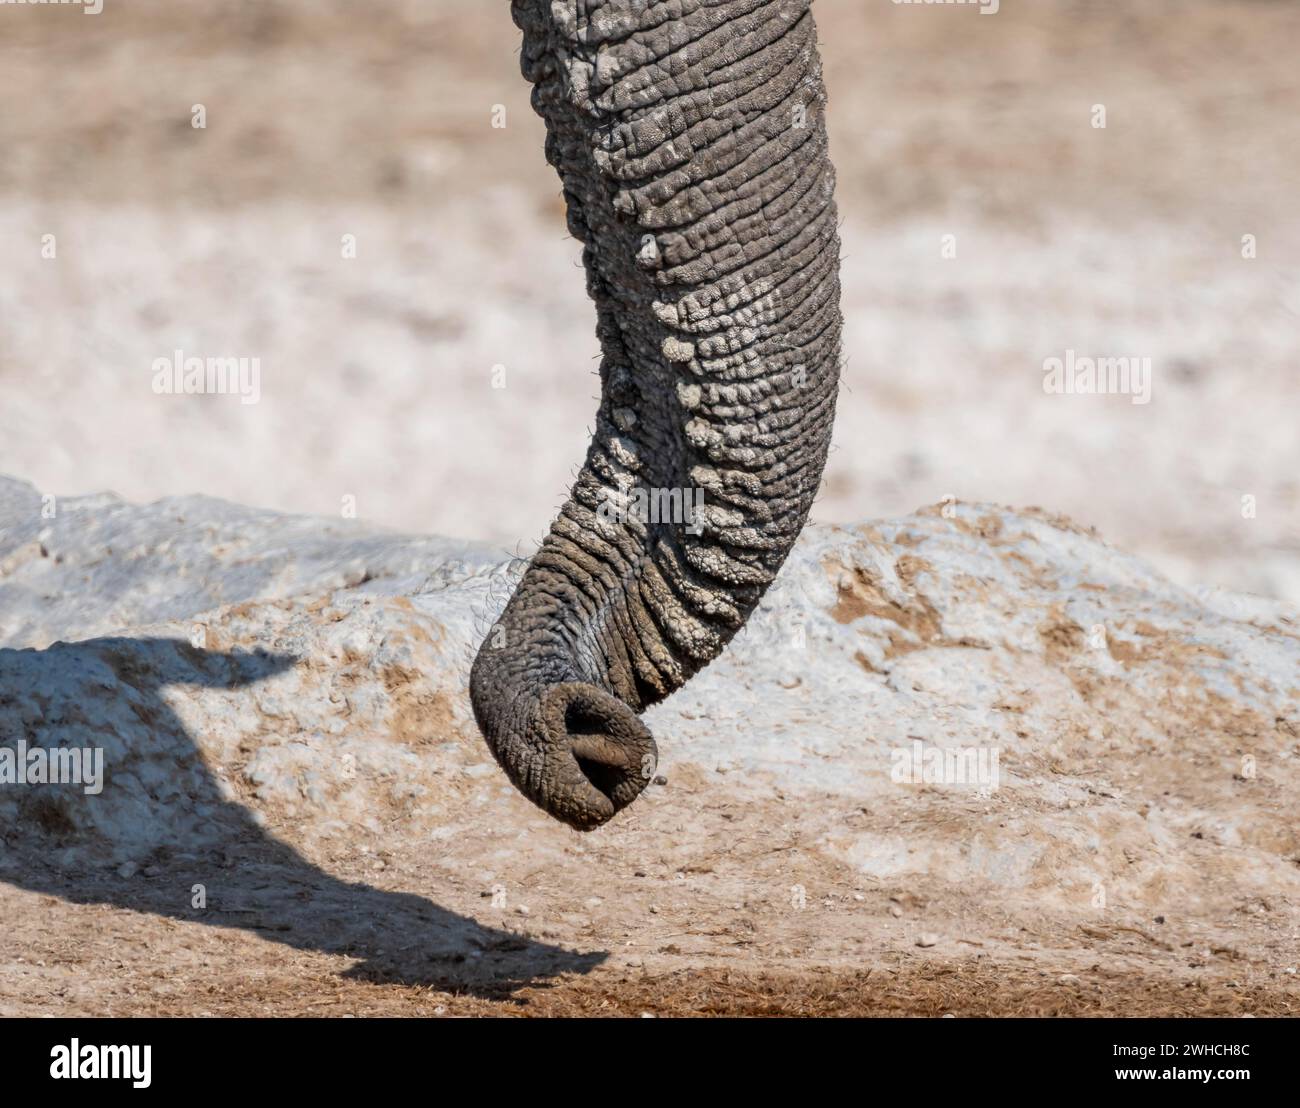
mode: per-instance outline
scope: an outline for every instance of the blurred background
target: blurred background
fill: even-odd
[[[281,510],[336,515],[352,502],[360,519],[404,530],[481,538],[526,554],[550,521],[584,452],[598,391],[593,313],[518,63],[519,35],[502,0],[108,0],[97,17],[73,7],[0,7],[0,68],[9,91],[0,107],[0,471],[60,495],[110,490],[135,500],[198,492]],[[1209,583],[1300,601],[1300,176],[1300,2],[1266,0],[1003,0],[1000,12],[866,0],[817,0],[842,227],[846,368],[833,454],[816,518],[841,522],[897,515],[951,496],[1062,511],[1188,584]],[[260,358],[261,400],[156,395],[152,364],[174,353]],[[1152,398],[1045,394],[1044,361],[1067,354],[1151,358]]]

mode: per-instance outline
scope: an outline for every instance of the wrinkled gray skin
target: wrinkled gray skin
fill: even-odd
[[[743,624],[780,568],[808,517],[830,444],[839,370],[838,238],[815,26],[805,0],[516,0],[512,15],[523,32],[522,68],[547,129],[546,155],[561,177],[571,231],[583,244],[589,294],[596,303],[602,394],[593,440],[575,487],[473,665],[470,690],[478,724],[502,768],[526,797],[578,830],[596,828],[633,800],[654,774],[657,747],[637,714],[674,691],[717,656]],[[644,512],[650,490],[703,490],[704,509],[693,515]]]

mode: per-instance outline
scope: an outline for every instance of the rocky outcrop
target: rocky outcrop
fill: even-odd
[[[195,497],[136,507],[107,495],[45,502],[30,485],[0,481],[0,742],[7,747],[102,749],[103,791],[66,784],[0,784],[0,826],[9,845],[38,846],[51,866],[143,866],[178,850],[200,857],[247,834],[261,834],[323,858],[332,842],[365,840],[395,855],[437,855],[439,864],[526,886],[524,873],[590,883],[593,849],[612,874],[657,864],[748,890],[719,896],[783,898],[790,888],[917,894],[957,918],[1021,905],[1081,927],[1175,915],[1277,964],[1294,966],[1294,910],[1300,902],[1300,616],[1280,604],[1243,595],[1181,589],[1087,531],[1040,511],[960,504],[857,527],[812,526],[752,621],[715,665],[646,716],[660,739],[660,780],[635,809],[588,838],[555,825],[510,788],[474,728],[465,684],[472,651],[510,594],[519,564],[477,545],[375,532],[360,524],[280,516]]]

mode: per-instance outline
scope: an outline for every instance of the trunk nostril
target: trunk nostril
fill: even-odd
[[[606,718],[594,711],[587,705],[572,699],[566,706],[564,720],[565,730],[575,739],[591,736],[603,738],[607,737]]]
[[[569,783],[561,788],[565,804],[571,804],[585,792],[595,791],[610,806],[592,826],[604,821],[635,799],[652,775],[658,756],[650,732],[627,704],[596,686],[579,682],[566,682],[549,688],[540,701],[539,725],[553,750],[551,757],[559,781],[568,775]],[[554,800],[543,805],[554,812]]]
[[[615,803],[621,785],[625,783],[628,776],[627,767],[611,765],[575,754],[575,759],[580,770],[595,789]]]
[[[565,711],[565,729],[572,741],[572,750],[579,769],[597,790],[613,801],[635,770],[633,753],[610,734],[610,720],[583,704],[571,702]]]

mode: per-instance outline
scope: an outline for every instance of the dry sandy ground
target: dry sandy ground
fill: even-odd
[[[1294,937],[1268,904],[1241,905],[1230,943],[1173,919],[1087,925],[952,895],[951,887],[869,883],[847,868],[815,864],[807,853],[746,850],[744,828],[758,821],[797,819],[789,810],[695,810],[688,846],[667,804],[581,840],[575,833],[561,864],[529,862],[526,851],[505,851],[496,836],[457,845],[456,854],[492,860],[493,887],[437,862],[433,845],[421,857],[368,846],[315,859],[335,878],[354,885],[356,914],[328,921],[357,946],[355,955],[300,948],[320,945],[319,887],[239,850],[240,881],[262,878],[258,908],[199,913],[188,909],[194,865],[159,865],[136,886],[141,912],[122,907],[124,882],[111,875],[68,874],[65,899],[3,887],[0,916],[9,955],[0,983],[0,1015],[642,1015],[1298,1015],[1300,1000],[1295,968],[1276,961],[1279,946],[1295,951]],[[484,925],[466,952],[432,956],[416,919],[442,910],[474,917]],[[523,891],[498,909],[489,898],[497,883]],[[158,896],[174,897],[176,919],[158,915]],[[388,921],[365,914],[392,910],[387,894],[403,907]],[[808,890],[801,910],[791,897],[792,880]],[[205,877],[215,895],[221,877]],[[932,932],[935,946],[917,947]]]
[[[13,84],[42,92],[0,114],[0,388],[0,469],[63,495],[108,488],[137,501],[200,492],[285,510],[337,514],[346,497],[363,519],[412,531],[484,538],[521,550],[543,532],[583,451],[595,397],[593,318],[523,81],[506,0],[202,3],[193,0],[112,1],[98,18],[67,9],[3,7],[0,63]],[[835,447],[817,517],[838,522],[901,514],[949,495],[1063,510],[1183,580],[1300,598],[1300,375],[1295,371],[1300,229],[1293,202],[1300,147],[1300,90],[1286,43],[1300,37],[1300,8],[1257,0],[1009,3],[992,18],[971,9],[818,0],[843,227],[846,373]],[[261,359],[261,402],[153,395],[150,366],[175,352]],[[1043,361],[1066,354],[1152,358],[1152,400],[1043,394]],[[341,236],[356,235],[357,258],[341,259]],[[207,129],[189,126],[194,103],[207,108]],[[56,235],[58,259],[41,258],[44,234]],[[1256,236],[1257,258],[1241,258],[1242,235]],[[1107,128],[1091,127],[1093,105],[1107,106]],[[956,236],[956,258],[941,257],[943,235]]]

